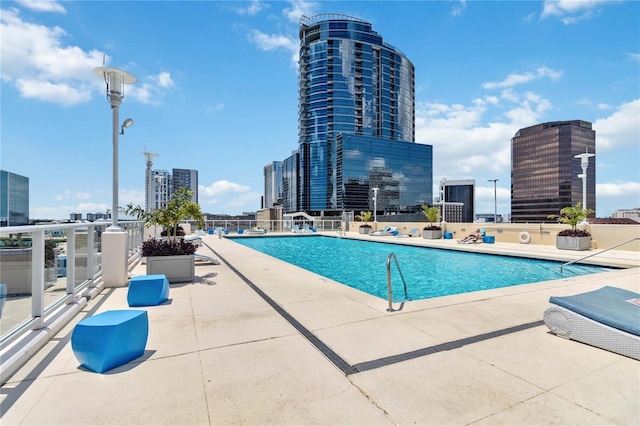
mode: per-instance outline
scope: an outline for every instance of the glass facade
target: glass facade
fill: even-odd
[[[291,156],[286,159],[282,162],[282,202],[283,210],[287,212],[295,212],[299,211],[298,201],[299,185],[299,170],[298,166],[299,162],[299,155],[297,151],[294,151]]]
[[[339,134],[376,138],[384,147],[393,142],[413,143],[415,139],[415,75],[414,66],[403,53],[385,42],[382,37],[373,30],[371,24],[359,19],[342,15],[328,14],[301,18],[300,27],[299,91],[299,147],[300,189],[298,203],[299,209],[304,211],[341,210],[345,205],[362,204],[360,200],[349,200],[349,194],[337,181],[337,176],[344,173],[337,169],[336,148],[336,139]],[[425,166],[431,174],[431,163]],[[411,193],[422,192],[417,189],[411,189]]]
[[[551,221],[548,215],[558,215],[563,207],[574,205],[583,200],[583,188],[582,179],[577,176],[582,173],[580,160],[574,156],[587,152],[595,154],[595,133],[590,122],[576,120],[544,123],[519,130],[511,141],[511,202],[512,222],[531,222],[538,223]],[[587,208],[596,210],[595,186],[596,176],[596,157],[591,157],[589,164],[587,178]]]
[[[182,188],[188,188],[193,191],[192,200],[193,202],[198,203],[198,171],[189,169],[175,169],[175,167],[172,171],[172,188],[171,192],[172,194],[176,191]]]
[[[455,181],[443,180],[440,185],[441,187],[441,194],[443,195],[446,202],[456,202],[464,204],[457,215],[449,214],[449,211],[446,212],[446,221],[453,222],[458,222],[473,223],[475,219],[475,181],[471,180]]]
[[[337,205],[340,210],[367,211],[374,211],[373,188],[379,188],[375,205],[378,212],[394,212],[421,211],[421,204],[432,204],[432,146],[407,142],[389,141],[371,137],[347,134],[339,134],[336,139],[336,159]]]
[[[264,182],[265,186],[264,191],[265,195],[264,208],[269,208],[282,202],[282,161],[275,161],[264,167]]]
[[[21,226],[29,224],[29,178],[24,176],[1,170],[0,171],[0,226]]]

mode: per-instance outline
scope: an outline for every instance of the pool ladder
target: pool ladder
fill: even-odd
[[[388,307],[387,312],[394,312],[392,301],[392,291],[391,268],[391,259],[395,260],[396,267],[399,273],[403,283],[404,289],[405,299],[408,299],[407,289],[406,282],[404,278],[397,259],[396,255],[392,252],[387,258],[386,264],[387,274],[388,298]]]

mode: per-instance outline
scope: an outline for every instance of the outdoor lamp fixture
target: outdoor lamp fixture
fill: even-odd
[[[127,128],[131,127],[134,123],[133,119],[129,118],[128,118],[122,123],[120,133],[122,136],[124,133],[124,129]]]
[[[583,195],[582,208],[585,209],[587,208],[586,204],[587,184],[587,170],[589,163],[589,158],[596,155],[592,153],[589,153],[587,148],[585,153],[579,154],[574,156],[574,158],[579,158],[581,161],[582,174],[578,174],[577,177],[582,179],[583,189]],[[586,220],[581,223],[587,223]]]
[[[491,179],[487,181],[489,182],[493,182],[494,184],[494,224],[497,223],[497,191],[496,182],[500,179]]]
[[[105,230],[108,232],[119,232],[123,231],[118,227],[118,141],[119,133],[118,129],[119,123],[119,107],[124,97],[124,88],[125,84],[132,84],[137,81],[136,77],[125,71],[114,68],[104,67],[98,67],[93,70],[96,75],[105,81],[106,85],[106,96],[111,106],[113,113],[113,166],[112,225]],[[134,120],[128,119],[122,124],[121,130],[132,125]]]
[[[374,193],[373,202],[374,200],[374,223],[377,222],[377,195],[379,188],[377,187],[373,188],[372,189]]]

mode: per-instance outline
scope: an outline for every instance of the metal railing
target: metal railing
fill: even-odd
[[[0,336],[0,350],[30,330],[43,329],[46,318],[65,305],[71,304],[84,294],[94,289],[102,271],[102,233],[110,222],[87,222],[4,227],[0,227],[0,261],[2,268],[0,276],[0,328],[3,332]],[[120,225],[127,234],[130,259],[137,252],[143,237],[143,222],[121,222]]]
[[[631,239],[615,245],[594,253],[592,253],[579,259],[573,260],[565,263],[561,265],[560,270],[561,274],[563,272],[563,268],[572,264],[577,263],[586,259],[603,253],[631,242],[633,241],[640,240],[640,237],[636,237]]]
[[[405,299],[408,299],[407,289],[406,282],[404,278],[397,259],[395,253],[391,253],[387,258],[386,264],[387,272],[388,301],[388,307],[387,312],[394,312],[392,301],[392,291],[391,268],[391,259],[393,258],[395,262],[398,271],[402,280],[404,288]]]

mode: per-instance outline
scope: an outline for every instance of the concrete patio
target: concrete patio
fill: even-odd
[[[640,292],[640,253],[614,250],[596,257],[610,265],[636,267],[580,277],[410,302],[394,313],[386,312],[387,302],[257,252],[223,238],[207,235],[199,252],[222,260],[222,265],[203,264],[196,266],[196,282],[171,286],[169,303],[148,308],[150,335],[144,356],[101,375],[80,368],[70,346],[71,331],[78,320],[110,309],[127,309],[127,288],[105,289],[80,315],[1,388],[1,425],[134,425],[319,424],[353,425],[390,424],[601,424],[640,425],[640,361],[551,335],[541,321],[550,296],[572,295],[610,285]],[[585,256],[542,246],[498,243],[464,246],[468,250],[568,259]],[[441,246],[456,242],[406,238],[402,243]],[[145,274],[144,265],[137,265],[132,274]],[[368,239],[355,233],[349,237]]]

